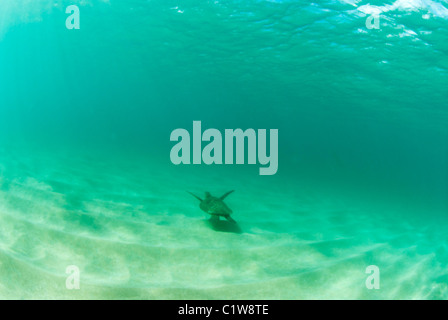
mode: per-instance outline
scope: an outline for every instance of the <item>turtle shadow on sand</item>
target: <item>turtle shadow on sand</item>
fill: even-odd
[[[235,222],[231,222],[223,220],[217,219],[216,219],[212,217],[210,219],[206,219],[205,221],[206,225],[210,227],[212,230],[220,232],[235,233],[239,234],[243,233],[243,232],[239,225]]]
[[[230,216],[232,214],[232,210],[224,203],[224,199],[234,191],[233,190],[226,193],[220,197],[216,197],[212,196],[209,192],[205,192],[205,198],[203,199],[190,192],[189,193],[200,201],[200,208],[205,212],[211,215],[210,219],[205,221],[213,230],[223,232],[242,233],[242,231],[235,220]],[[225,221],[219,219],[222,217],[225,218]]]

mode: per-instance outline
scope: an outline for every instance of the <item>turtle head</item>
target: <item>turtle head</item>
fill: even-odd
[[[211,197],[211,194],[209,192],[205,192],[205,197],[206,199]]]

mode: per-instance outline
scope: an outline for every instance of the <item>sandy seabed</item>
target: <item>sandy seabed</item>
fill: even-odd
[[[1,149],[0,169],[0,299],[279,299],[448,299],[448,245],[445,232],[447,220],[428,220],[424,215],[406,219],[396,209],[387,212],[368,203],[352,203],[317,192],[315,188],[272,180],[264,183],[249,176],[214,175],[205,177],[191,172],[174,173],[172,166],[151,168],[137,159],[99,161],[99,158],[66,152],[38,153],[23,149],[7,150]],[[237,228],[225,221],[213,224],[199,208],[198,201],[185,192],[192,191],[200,195],[206,190],[218,195],[231,189],[237,190],[226,199],[238,223]],[[366,267],[374,264],[380,268],[380,290],[367,290],[365,283],[367,278]],[[67,267],[75,265],[80,269],[80,290],[66,289]]]

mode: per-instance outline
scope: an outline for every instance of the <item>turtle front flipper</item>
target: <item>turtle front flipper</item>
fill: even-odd
[[[187,192],[196,198],[200,201],[202,202],[203,200],[194,194],[188,191]]]
[[[234,192],[234,190],[232,190],[226,193],[220,197],[220,200],[224,200],[227,196]]]

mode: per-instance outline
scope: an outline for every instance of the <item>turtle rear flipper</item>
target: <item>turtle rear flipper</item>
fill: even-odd
[[[223,216],[230,222],[235,223],[237,222],[229,215],[225,215],[227,216]]]
[[[220,219],[218,215],[211,215],[210,219],[208,220],[215,221],[220,221]]]

